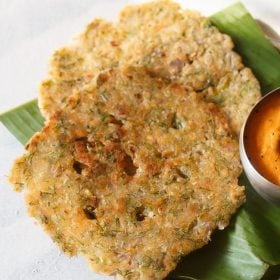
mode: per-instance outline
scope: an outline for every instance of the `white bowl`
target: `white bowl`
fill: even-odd
[[[272,95],[276,94],[280,94],[280,88],[278,88],[263,97],[253,108],[247,118],[240,132],[239,144],[241,161],[245,172],[251,184],[258,193],[265,199],[279,206],[280,206],[280,186],[273,183],[261,175],[256,169],[249,159],[246,150],[244,143],[244,137],[246,130],[248,121],[253,112],[260,106],[263,101],[268,99],[272,97]]]

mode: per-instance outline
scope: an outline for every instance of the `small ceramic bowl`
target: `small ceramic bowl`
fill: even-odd
[[[265,199],[279,206],[280,206],[280,186],[273,183],[261,175],[249,159],[246,151],[246,147],[244,143],[244,135],[246,135],[246,131],[248,124],[252,118],[253,113],[261,106],[261,104],[269,98],[273,98],[274,94],[280,94],[280,88],[277,88],[263,97],[253,108],[247,118],[241,130],[240,135],[239,144],[241,161],[245,172],[251,184],[258,193]]]

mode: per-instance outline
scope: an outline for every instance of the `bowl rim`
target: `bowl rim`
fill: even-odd
[[[251,167],[258,176],[259,178],[257,179],[261,179],[266,183],[272,187],[279,189],[280,189],[280,185],[276,184],[272,182],[261,174],[255,167],[253,163],[251,162],[247,153],[246,148],[244,142],[244,138],[246,129],[249,122],[252,117],[254,111],[263,103],[272,96],[278,94],[280,95],[280,87],[278,87],[266,94],[253,106],[244,122],[242,127],[240,131],[239,143],[240,149],[239,148],[240,152],[241,159],[244,154],[246,158],[246,163],[242,162],[244,170],[247,169],[245,165],[249,163]]]

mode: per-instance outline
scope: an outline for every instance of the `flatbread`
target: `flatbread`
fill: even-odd
[[[186,91],[181,85],[168,83],[162,79],[149,77],[144,69],[126,68],[121,70],[113,69],[101,73],[81,91],[76,91],[65,103],[65,109],[52,116],[42,131],[33,136],[27,146],[27,152],[15,162],[9,179],[17,190],[25,189],[29,213],[39,221],[63,250],[71,255],[83,254],[94,271],[117,276],[124,279],[162,279],[175,268],[181,257],[207,244],[213,231],[217,229],[223,229],[229,222],[231,216],[245,200],[244,189],[238,185],[237,179],[241,171],[237,142],[233,137],[223,115],[215,105],[203,101],[202,97],[191,91]]]
[[[171,82],[175,82],[190,90],[194,90],[208,101],[216,103],[226,114],[232,129],[238,135],[241,126],[251,108],[261,96],[258,82],[250,70],[242,64],[240,56],[233,51],[233,44],[230,37],[220,32],[216,27],[212,26],[209,20],[196,12],[183,10],[176,4],[170,1],[157,1],[140,5],[129,6],[120,13],[119,21],[114,24],[103,20],[94,20],[71,46],[63,48],[55,53],[52,59],[49,79],[43,82],[40,91],[40,106],[45,117],[49,117],[64,106],[65,98],[76,90],[81,88],[101,71],[109,67],[115,67],[129,65],[146,67],[150,75],[163,78]]]

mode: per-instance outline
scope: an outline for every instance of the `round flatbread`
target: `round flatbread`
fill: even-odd
[[[227,115],[230,125],[234,132],[238,134],[242,124],[251,108],[261,96],[258,82],[250,70],[242,64],[240,56],[233,51],[233,44],[230,37],[220,32],[216,27],[212,26],[208,19],[195,12],[182,10],[179,5],[169,1],[158,1],[139,5],[129,6],[122,11],[118,22],[114,24],[103,20],[94,20],[71,46],[63,48],[55,53],[51,63],[50,78],[42,83],[40,94],[40,107],[47,118],[64,106],[65,98],[77,89],[81,89],[93,77],[106,68],[129,65],[142,66],[147,68],[151,76],[160,77],[183,86],[187,89],[193,90],[204,97],[207,101],[216,103]]]
[[[126,279],[163,279],[175,267],[181,257],[207,244],[213,231],[218,228],[223,229],[229,222],[231,216],[244,201],[245,197],[243,188],[238,186],[237,179],[241,171],[239,160],[237,142],[232,136],[224,116],[214,104],[207,104],[196,92],[186,91],[181,85],[166,83],[163,79],[152,78],[142,69],[127,68],[122,70],[113,69],[101,73],[81,91],[76,91],[66,102],[64,110],[53,115],[43,130],[35,135],[28,144],[26,154],[15,162],[9,179],[18,190],[24,188],[30,214],[43,224],[45,229],[64,251],[72,255],[79,253],[85,256],[93,270]]]

